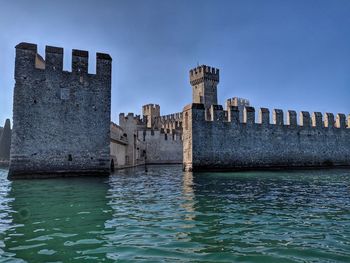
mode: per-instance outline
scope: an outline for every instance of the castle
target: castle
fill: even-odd
[[[119,152],[114,150],[111,151],[111,157],[116,168],[120,168],[132,166],[136,166],[142,164],[182,164],[183,159],[182,154],[183,150],[182,145],[182,113],[177,113],[160,116],[160,106],[156,104],[147,104],[142,107],[142,116],[131,113],[126,114],[122,113],[119,114],[119,125],[114,124],[114,130],[119,129],[127,139],[128,143],[125,147],[125,158],[117,158]]]
[[[327,113],[323,116],[320,112],[309,113],[304,111],[300,112],[298,124],[296,112],[291,110],[287,111],[287,119],[285,123],[283,111],[279,109],[272,110],[273,118],[272,124],[270,120],[270,111],[266,108],[260,108],[258,122],[255,121],[255,109],[247,105],[241,106],[233,105],[228,101],[225,111],[221,105],[217,105],[216,86],[219,76],[219,72],[206,67],[202,66],[190,71],[191,83],[198,84],[199,91],[194,93],[193,103],[185,107],[183,111],[183,170],[188,171],[255,169],[287,168],[300,167],[304,168],[311,167],[333,167],[350,166],[350,115],[346,124],[346,116],[340,113],[335,116],[331,113]],[[242,101],[243,105],[247,101]]]
[[[21,43],[16,46],[15,71],[15,82],[13,108],[13,126],[9,174],[9,178],[46,177],[61,175],[107,175],[110,171],[110,124],[111,78],[111,58],[108,54],[96,53],[96,74],[88,74],[88,51],[72,50],[72,72],[63,71],[63,49],[58,47],[46,46],[45,53],[45,61],[37,52],[37,45],[28,43]]]
[[[148,104],[142,106],[142,116],[131,113],[126,114],[122,113],[119,116],[119,125],[114,124],[113,129],[123,135],[127,143],[119,143],[116,141],[112,142],[111,158],[115,167],[120,168],[145,164],[183,164],[183,113],[180,112],[162,116],[160,112],[160,106],[156,104]],[[210,113],[210,107],[217,104],[217,86],[219,82],[219,70],[204,65],[190,71],[190,82],[192,89],[192,99],[194,103],[202,104],[206,110],[208,117]],[[250,105],[248,99],[239,98],[238,97],[227,99],[226,103],[227,107],[236,106],[242,111],[239,115],[240,120],[243,121],[243,108]],[[120,152],[125,153],[125,156],[121,156]]]
[[[72,50],[72,72],[63,71],[63,49],[46,45],[45,60],[38,54],[36,44],[20,43],[16,47],[14,100],[13,105],[13,125],[12,138],[8,138],[9,122],[2,133],[1,145],[11,142],[9,178],[47,177],[67,175],[108,175],[111,170],[146,164],[183,164],[184,171],[253,169],[304,167],[317,167],[350,166],[350,116],[346,122],[346,115],[326,113],[323,118],[321,112],[301,112],[298,124],[296,111],[287,111],[287,123],[282,110],[276,109],[272,110],[273,120],[271,124],[269,109],[263,108],[259,109],[259,121],[255,122],[255,110],[247,99],[233,98],[226,100],[226,110],[218,104],[217,91],[220,78],[218,69],[203,65],[190,70],[189,77],[192,88],[192,103],[184,108],[182,112],[161,116],[160,106],[156,104],[149,104],[142,106],[142,115],[119,113],[119,125],[110,120],[111,98],[111,75],[112,59],[108,54],[96,53],[96,74],[89,74],[88,69],[88,51]]]

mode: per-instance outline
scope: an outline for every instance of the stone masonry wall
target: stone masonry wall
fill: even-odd
[[[190,79],[190,83],[192,87],[192,101],[195,103],[203,103],[207,109],[210,105],[217,104],[217,86],[219,82],[219,69],[218,69],[204,65],[202,65],[190,70],[189,75]]]
[[[184,127],[183,131],[184,149],[184,170],[198,171],[203,170],[265,169],[270,168],[350,166],[350,137],[349,118],[347,126],[345,114],[338,114],[335,119],[333,114],[327,112],[324,117],[318,112],[313,113],[311,118],[309,112],[301,112],[298,125],[296,111],[287,111],[287,123],[284,122],[283,110],[273,110],[273,123],[270,123],[269,110],[264,108],[259,110],[259,122],[255,123],[255,109],[247,106],[244,111],[244,123],[239,122],[239,112],[237,107],[231,107],[228,113],[228,121],[224,121],[225,113],[221,106],[216,105],[211,107],[210,119],[206,119],[204,104],[192,104],[184,107]]]
[[[13,105],[13,128],[9,177],[14,178],[65,175],[91,174],[96,175],[109,174],[110,168],[110,115],[111,93],[111,58],[108,54],[96,53],[96,74],[88,74],[88,51],[72,50],[72,72],[63,71],[63,48],[46,46],[45,63],[38,59],[36,44],[20,43],[16,47],[14,100]]]
[[[126,164],[126,155],[128,146],[128,142],[126,134],[125,134],[123,129],[118,125],[112,122],[110,126],[110,133],[111,139],[110,146],[111,162],[113,159],[113,163],[111,163],[111,167],[112,169],[124,167]]]
[[[165,133],[160,130],[146,130],[142,131],[138,131],[138,138],[145,144],[146,158],[146,164],[179,164],[183,162],[182,154],[183,152],[181,135],[173,133]]]
[[[6,119],[5,124],[3,130],[0,134],[0,160],[4,160],[9,161],[10,155],[11,137],[11,126],[10,119]]]
[[[182,129],[182,112],[178,113],[177,113],[160,116],[160,124],[161,124],[159,128],[162,128],[169,133],[173,131],[174,130],[181,131]]]
[[[144,155],[143,157],[144,146],[137,136],[137,131],[141,129],[146,129],[146,122],[141,119],[140,115],[134,115],[133,113],[129,113],[126,115],[123,113],[119,113],[119,124],[127,136],[128,141],[128,145],[126,151],[125,164],[128,166],[135,166],[139,165],[144,164]]]

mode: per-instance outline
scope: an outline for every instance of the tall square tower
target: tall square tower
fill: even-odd
[[[16,46],[15,75],[15,82],[13,108],[13,128],[9,174],[9,178],[50,177],[64,175],[107,175],[110,171],[110,120],[111,98],[111,75],[112,59],[108,54],[96,53],[96,74],[88,74],[88,51],[72,50],[72,72],[63,71],[63,48],[46,46],[45,61],[37,52],[37,45],[28,43],[21,43]]]

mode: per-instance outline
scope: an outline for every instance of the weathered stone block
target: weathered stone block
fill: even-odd
[[[223,108],[221,105],[211,105],[210,110],[211,121],[223,121],[225,118]]]
[[[296,112],[292,110],[288,110],[287,115],[287,125],[289,125],[291,127],[296,127],[297,125],[297,121]]]
[[[346,119],[345,114],[338,113],[336,117],[335,127],[338,128],[345,128],[346,126]]]
[[[315,127],[323,127],[322,114],[321,112],[313,112],[312,117],[312,126]]]
[[[309,127],[311,124],[310,113],[305,111],[301,111],[303,112],[300,112],[300,126]]]
[[[284,125],[283,112],[282,110],[278,109],[274,109],[273,112],[273,123],[276,125]]]
[[[254,107],[244,107],[244,118],[243,122],[247,124],[254,124],[255,122],[255,111]]]
[[[259,115],[259,123],[264,124],[262,125],[266,125],[270,124],[270,113],[269,109],[265,108],[260,108]]]
[[[331,113],[327,113],[325,114],[324,127],[330,128],[334,127],[334,114]]]

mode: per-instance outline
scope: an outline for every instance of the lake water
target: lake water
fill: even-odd
[[[118,171],[108,178],[67,178],[44,180],[22,180],[10,182],[6,179],[7,170],[0,170],[0,261],[13,262],[205,262],[350,262],[350,170],[275,172],[209,173],[183,173],[180,166],[150,166],[147,173],[141,168]]]

